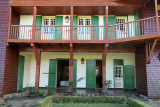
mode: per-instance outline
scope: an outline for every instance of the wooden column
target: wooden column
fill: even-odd
[[[36,72],[35,83],[35,87],[39,89],[39,85],[40,75],[40,65],[41,55],[41,51],[39,51],[37,50],[35,45],[33,44],[32,44],[35,57],[36,61]]]
[[[70,79],[68,80],[73,81],[73,44],[71,42],[70,47]]]
[[[106,41],[108,41],[108,6],[106,6]]]
[[[71,14],[70,19],[71,17],[70,24],[70,39],[72,42],[73,38],[73,6],[71,6]]]
[[[157,4],[158,6],[157,1],[158,0],[154,0],[155,2],[155,12],[156,16],[157,28],[157,32],[159,35],[159,22],[158,13],[158,9]]]
[[[10,34],[10,30],[11,20],[12,11],[12,7],[10,7],[9,10],[9,17],[8,21],[9,19],[8,24],[8,35],[7,39],[9,39]]]
[[[105,44],[105,45],[102,55],[102,77],[103,89],[106,89],[106,86],[105,88],[104,83],[106,80],[106,62],[107,50],[108,44]]]
[[[32,33],[32,41],[34,41],[35,37],[35,31],[36,25],[36,21],[37,9],[35,6],[33,9],[33,20]]]

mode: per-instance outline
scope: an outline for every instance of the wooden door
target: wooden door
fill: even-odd
[[[86,60],[86,88],[91,89],[95,89],[96,87],[96,60]]]
[[[50,59],[49,62],[49,68],[48,81],[48,87],[51,88],[56,88],[56,67],[57,63],[56,59]]]
[[[134,66],[132,65],[125,65],[124,68],[124,89],[129,89],[134,90]]]
[[[23,87],[23,82],[24,68],[24,63],[25,57],[20,55],[19,58],[18,71],[18,78],[17,87],[17,91],[21,91]]]

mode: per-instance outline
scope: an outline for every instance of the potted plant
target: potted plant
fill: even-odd
[[[73,87],[77,85],[77,83],[84,79],[82,76],[81,78],[80,78],[76,81],[77,80],[72,81],[68,81],[68,84],[67,95],[72,95],[73,91]]]
[[[106,80],[103,84],[103,86],[106,88],[103,88],[102,93],[103,96],[109,95],[108,90],[111,86],[111,80]]]

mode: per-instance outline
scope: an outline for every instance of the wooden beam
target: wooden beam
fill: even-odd
[[[147,63],[150,63],[151,57],[154,50],[157,42],[158,40],[158,39],[157,37],[154,41],[154,42],[150,51],[149,54]]]
[[[41,47],[37,48],[38,51],[49,52],[70,52],[70,47]],[[136,52],[136,48],[116,48],[108,47],[107,52],[110,53],[134,53]],[[73,51],[76,52],[103,52],[104,49],[102,48],[96,47],[98,48],[92,47],[73,47]],[[31,52],[33,51],[33,48],[29,47],[19,47],[18,51],[22,51]]]
[[[71,14],[70,18],[71,16],[70,20],[71,18],[70,23],[70,39],[72,42],[73,38],[73,6],[71,6]]]
[[[121,3],[117,2],[107,1],[108,2],[104,1],[93,1],[95,0],[91,1],[86,1],[88,0],[84,1],[67,1],[69,0],[63,1],[47,1],[43,0],[45,1],[37,1],[39,2],[35,1],[10,1],[10,6],[143,6],[143,1],[140,1],[140,0],[136,2],[129,1]]]
[[[146,43],[146,62],[148,65],[148,52],[149,54],[148,47],[148,43]]]
[[[157,28],[157,32],[159,36],[159,22],[158,11],[158,7],[157,0],[153,0],[155,1],[155,8],[156,18]]]
[[[32,40],[34,43],[35,35],[35,31],[36,25],[36,21],[37,9],[38,8],[34,7],[33,12],[33,21],[32,34]]]
[[[10,29],[11,21],[12,11],[12,7],[10,7],[9,9],[9,13],[8,26],[8,34],[7,39],[9,39],[10,33]]]
[[[107,50],[108,44],[105,44],[105,45],[102,55],[102,78],[103,90],[107,89],[106,88],[104,84],[106,81],[106,62]]]
[[[35,85],[36,88],[39,89],[39,85],[40,73],[40,63],[41,55],[41,51],[38,51],[35,45],[33,44],[32,43],[33,48],[34,56],[35,54],[36,64],[36,72]]]
[[[106,41],[108,41],[108,6],[106,6]]]
[[[72,81],[73,81],[73,44],[70,44],[70,68],[69,66],[70,70],[70,75],[69,78],[70,76],[69,80]]]

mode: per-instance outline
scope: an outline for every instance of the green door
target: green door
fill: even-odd
[[[41,26],[37,27],[36,26],[35,33],[35,38],[36,40],[40,40],[41,36]],[[36,16],[36,25],[42,25],[42,16]]]
[[[77,34],[78,36],[77,32],[77,28],[78,29],[76,26],[78,25],[78,16],[73,16],[73,27],[74,25],[73,30],[73,40],[77,40]]]
[[[20,55],[19,58],[18,71],[18,78],[17,87],[17,91],[21,91],[23,87],[23,81],[24,67],[24,63],[25,57]]]
[[[134,90],[134,66],[132,65],[125,65],[124,68],[124,89],[127,89]]]
[[[56,67],[57,63],[56,65],[56,59],[50,59],[49,62],[49,72],[48,83],[48,87],[51,88],[56,88]]]
[[[53,38],[57,40],[62,40],[62,27],[56,27],[56,38]],[[63,16],[56,16],[56,17],[55,25],[59,26],[57,25],[62,26],[63,24]]]
[[[77,81],[77,60],[75,59],[73,63],[73,81]],[[75,84],[73,87],[76,88]]]
[[[91,40],[99,40],[99,27],[92,27],[91,30]],[[91,25],[94,26],[99,26],[99,16],[91,16]]]
[[[111,40],[116,39],[116,30],[114,31],[111,30],[113,29],[109,27],[108,30],[108,40]],[[116,16],[108,16],[108,25],[115,25],[116,23]],[[104,27],[106,24],[106,17],[104,17]],[[106,31],[105,29],[104,35],[106,35]],[[104,36],[105,38],[106,40],[106,36]]]
[[[86,88],[89,89],[95,89],[96,87],[96,60],[86,60]]]

